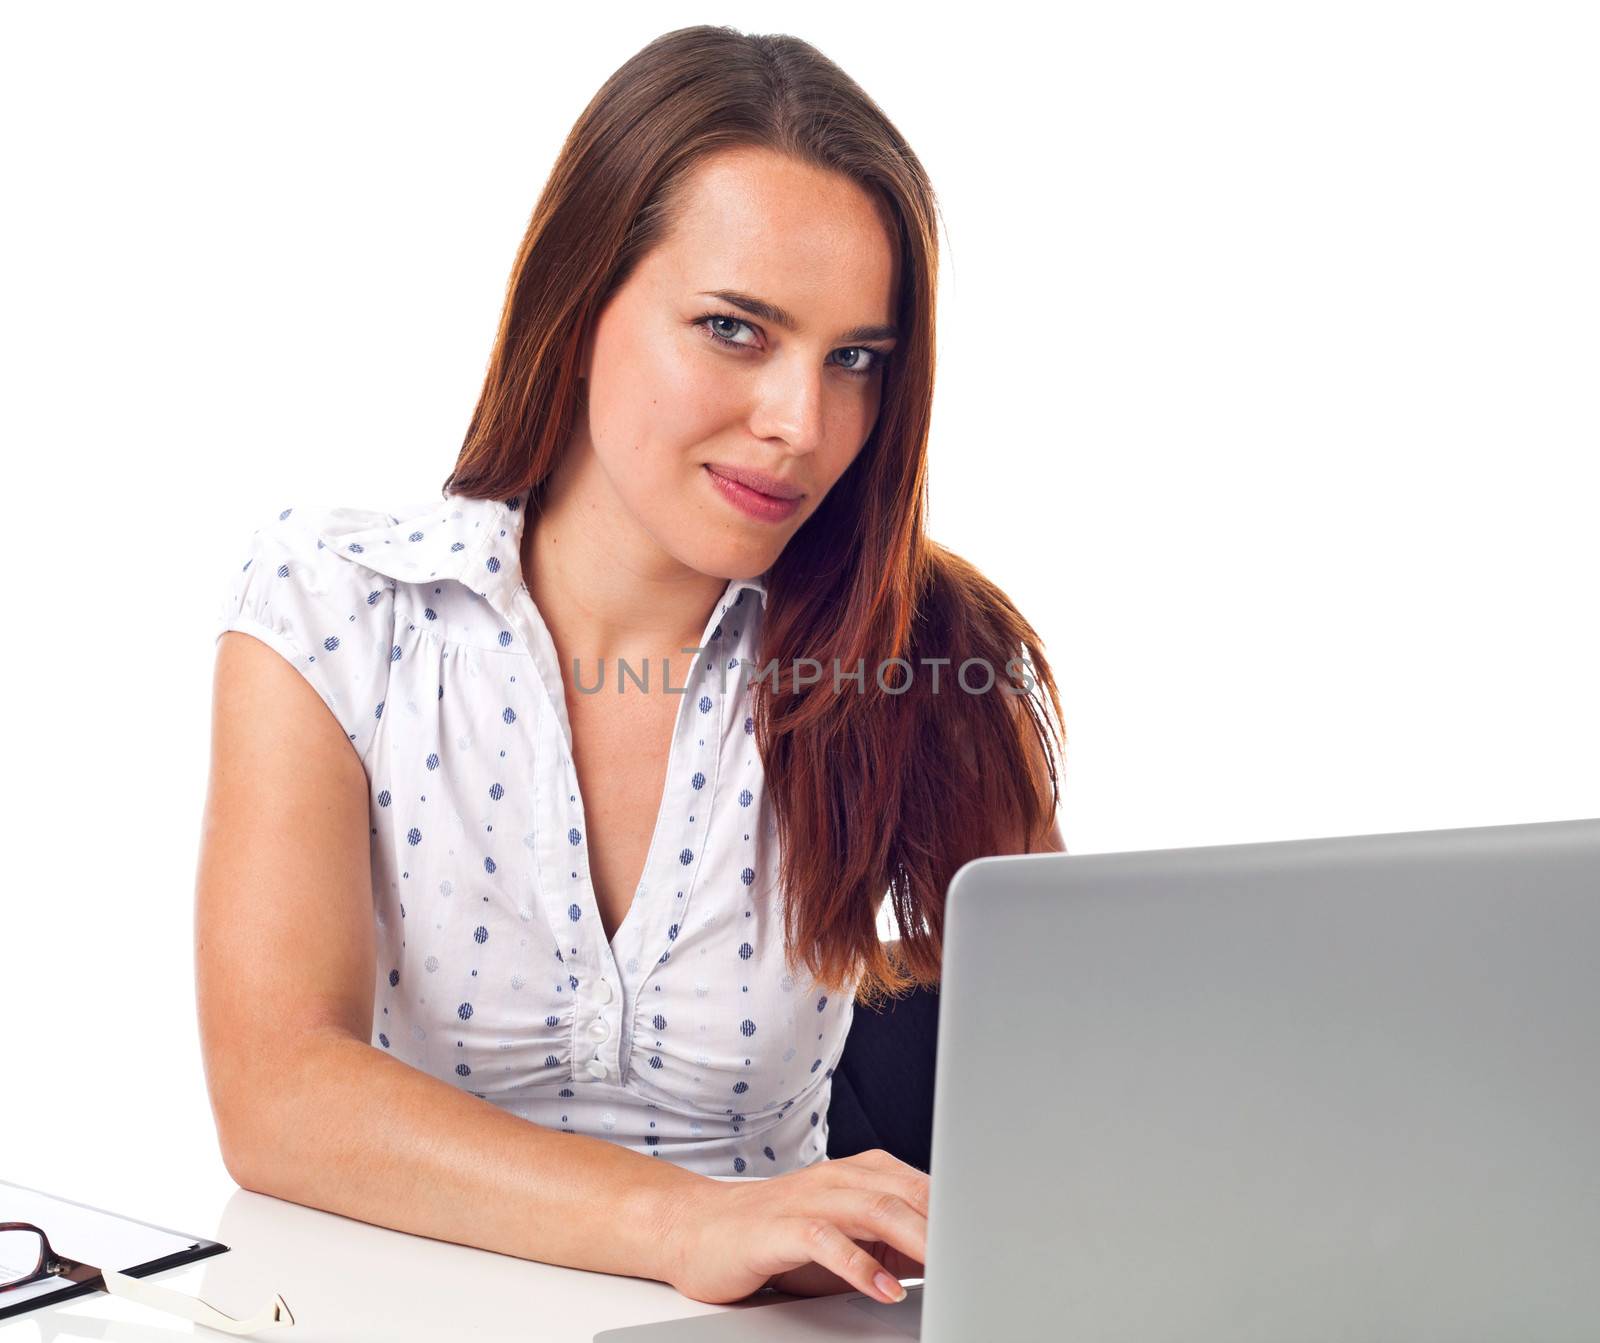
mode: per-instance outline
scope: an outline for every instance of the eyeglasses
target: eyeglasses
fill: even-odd
[[[54,1251],[42,1229],[32,1224],[17,1222],[0,1222],[0,1293],[56,1275],[74,1283],[100,1282],[109,1293],[119,1295],[160,1310],[181,1316],[214,1329],[238,1335],[248,1335],[268,1328],[287,1327],[295,1321],[282,1295],[276,1296],[271,1305],[248,1320],[236,1320],[197,1298],[113,1270],[99,1268],[60,1256]]]

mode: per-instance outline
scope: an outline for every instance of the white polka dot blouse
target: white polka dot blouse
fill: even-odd
[[[614,939],[606,939],[590,880],[583,809],[555,646],[526,586],[519,556],[524,502],[451,498],[397,516],[354,509],[287,508],[251,536],[247,557],[230,572],[217,633],[240,630],[271,646],[306,678],[344,728],[369,781],[377,971],[372,1046],[539,1125],[606,1138],[710,1176],[774,1175],[825,1159],[830,1082],[853,1017],[851,994],[827,994],[785,964],[775,828],[765,794],[748,689],[766,595],[764,577],[731,581],[712,609],[678,709],[666,783],[640,884]]]

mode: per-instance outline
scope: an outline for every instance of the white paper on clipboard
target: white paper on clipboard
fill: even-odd
[[[58,1255],[95,1266],[141,1276],[136,1270],[169,1257],[181,1256],[181,1263],[205,1257],[227,1248],[204,1237],[185,1234],[0,1180],[0,1221],[30,1222],[43,1230]],[[0,1317],[17,1312],[16,1308],[77,1286],[64,1278],[53,1276],[0,1294]]]

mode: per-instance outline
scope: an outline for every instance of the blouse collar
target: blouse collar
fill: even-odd
[[[503,614],[510,612],[523,581],[520,556],[524,519],[523,494],[503,501],[450,495],[445,500],[399,518],[389,514],[346,508],[334,509],[326,515],[319,536],[320,543],[364,567],[401,582],[421,584],[447,579],[462,582]],[[741,590],[753,590],[764,611],[770,570],[752,578],[730,579],[713,613],[742,602]]]

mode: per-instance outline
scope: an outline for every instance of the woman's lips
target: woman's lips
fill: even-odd
[[[800,499],[782,499],[763,493],[721,474],[709,464],[704,465],[714,485],[727,500],[747,515],[758,520],[776,522],[790,517],[800,507]]]

